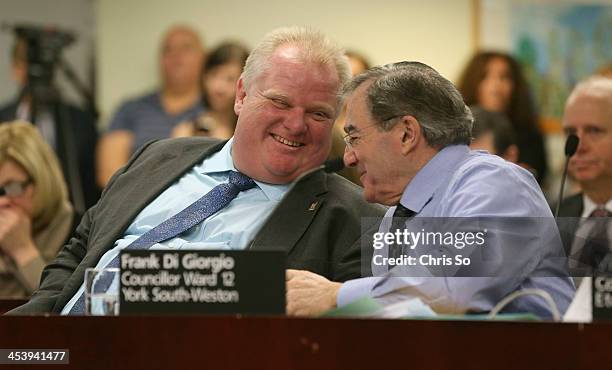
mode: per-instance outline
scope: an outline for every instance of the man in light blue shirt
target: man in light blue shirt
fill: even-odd
[[[574,294],[574,287],[565,269],[565,258],[551,213],[535,179],[528,171],[485,152],[470,151],[468,145],[471,139],[472,116],[455,87],[430,67],[416,62],[402,62],[372,69],[357,77],[346,88],[348,99],[345,162],[360,172],[366,200],[391,206],[379,230],[381,235],[391,235],[383,248],[375,247],[372,269],[375,277],[365,277],[338,284],[306,271],[289,271],[287,275],[288,313],[299,315],[315,315],[337,306],[343,306],[362,297],[372,297],[385,304],[418,297],[439,313],[489,312],[503,298],[517,291],[538,294],[519,297],[504,308],[508,312],[529,312],[544,317],[551,317],[556,310],[542,296],[550,297],[561,314],[566,310]],[[424,238],[429,232],[442,231],[464,238],[466,228],[482,238],[484,247],[464,248],[463,242],[440,240],[429,245],[422,238],[410,248],[402,249],[398,259],[394,251],[405,241],[398,236],[407,230]],[[460,266],[455,258],[469,257],[472,266]],[[390,216],[403,218],[396,229]]]
[[[174,250],[187,249],[241,249],[245,248],[283,197],[289,186],[285,184],[277,185],[256,181],[257,186],[252,189],[242,192],[226,207],[208,218],[187,232],[169,240],[154,244],[150,249]],[[95,268],[104,268],[125,248],[145,233],[179,212],[220,184],[228,183],[229,171],[236,171],[231,155],[231,151],[233,140],[229,140],[220,150],[196,166],[152,202],[137,216],[121,238],[116,241],[113,248],[106,252],[98,262]],[[83,284],[62,311],[62,315],[69,313],[77,299],[83,294],[85,288]],[[110,290],[116,291],[119,287],[111,286]]]
[[[360,277],[361,216],[383,216],[382,208],[362,201],[359,187],[335,174],[328,174],[319,170],[330,150],[332,125],[340,109],[339,89],[350,77],[350,69],[343,50],[321,33],[300,26],[272,30],[250,55],[238,84],[234,108],[238,117],[235,134],[229,142],[224,143],[201,137],[162,140],[145,144],[109,182],[99,202],[86,213],[70,241],[43,273],[40,288],[26,304],[14,310],[10,314],[55,313],[84,314],[83,286],[85,270],[90,267],[119,266],[117,255],[121,249],[228,249],[273,250],[285,252],[287,268],[312,271],[338,282]]]

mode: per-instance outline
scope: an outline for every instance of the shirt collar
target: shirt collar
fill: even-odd
[[[237,171],[234,165],[231,153],[233,142],[233,137],[228,140],[221,150],[215,153],[204,161],[204,162],[195,169],[200,173],[207,174],[218,173],[232,171]],[[255,180],[255,182],[269,200],[279,201],[290,187],[290,184],[285,184],[279,185],[266,183]]]
[[[220,151],[216,152],[205,160],[196,170],[203,174],[209,174],[218,172],[237,171],[233,163],[231,155],[231,150],[233,142],[233,137],[227,141]]]
[[[589,217],[594,210],[597,209],[598,205],[585,194],[583,194],[583,211],[581,217],[585,218]],[[612,198],[605,203],[605,209],[610,212],[612,212]]]
[[[469,152],[469,147],[465,145],[453,145],[444,148],[437,153],[415,176],[409,183],[402,195],[400,202],[403,206],[417,213],[419,213],[432,198],[436,190],[443,182],[447,180],[448,176],[454,172],[459,164]]]

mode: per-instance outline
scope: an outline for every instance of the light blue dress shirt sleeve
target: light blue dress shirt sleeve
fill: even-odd
[[[526,233],[538,234],[536,226],[522,233],[500,233],[497,241],[503,248],[507,248],[518,257],[502,267],[508,270],[507,276],[473,277],[428,277],[422,272],[423,266],[408,266],[396,267],[387,272],[381,272],[379,266],[372,265],[372,270],[377,277],[363,278],[344,283],[338,292],[337,303],[339,307],[365,296],[379,300],[383,304],[416,297],[421,299],[439,312],[458,313],[469,311],[490,311],[499,300],[513,291],[530,288],[541,289],[549,293],[562,313],[567,309],[574,293],[574,286],[565,269],[564,259],[558,259],[553,243],[538,243],[537,238],[530,238]],[[406,188],[400,202],[404,206],[416,212],[418,217],[532,217],[550,221],[547,225],[554,228],[554,220],[538,184],[529,172],[498,157],[479,151],[471,151],[465,146],[452,146],[443,149],[419,172]],[[531,312],[543,317],[550,317],[551,309],[538,297],[526,296],[518,299],[508,308],[515,312]],[[388,231],[388,222],[383,222],[379,231]],[[523,276],[527,270],[529,276],[519,281],[514,277]],[[393,214],[394,207],[388,211],[387,218]],[[379,253],[386,254],[386,248]]]
[[[337,296],[337,306],[340,307],[344,306],[361,298],[366,297],[371,297],[374,285],[381,281],[383,277],[365,277],[365,278],[350,280],[342,284]]]

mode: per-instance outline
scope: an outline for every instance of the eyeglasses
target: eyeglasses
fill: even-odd
[[[22,182],[16,181],[12,181],[0,187],[0,197],[3,196],[14,198],[21,196],[25,191],[28,185],[32,183],[31,179]]]
[[[357,145],[359,140],[364,136],[363,134],[359,136],[352,136],[356,133],[354,132],[352,133],[348,133],[342,137],[345,143],[347,148],[349,151],[353,150],[354,146]],[[359,130],[357,130],[358,134],[360,132],[366,131],[365,130],[374,126],[379,125],[376,123],[367,126]]]
[[[352,151],[357,144],[358,144],[360,139],[364,136],[363,134],[359,136],[353,136],[355,132],[351,133],[348,133],[342,137],[345,143],[348,150]],[[364,128],[357,130],[357,132],[362,132],[369,128],[381,125],[380,123],[376,123],[364,127]],[[384,120],[381,122],[387,122],[403,116],[404,115],[397,115]]]

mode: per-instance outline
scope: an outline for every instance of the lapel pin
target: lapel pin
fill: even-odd
[[[313,201],[315,202],[311,203],[310,208],[309,206],[308,211],[312,211],[316,210],[317,207],[319,203],[318,201]]]

